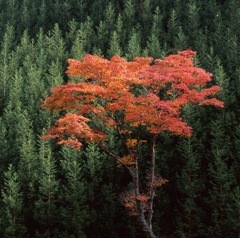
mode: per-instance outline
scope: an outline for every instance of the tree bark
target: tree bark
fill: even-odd
[[[138,157],[136,157],[136,160],[134,174],[134,179],[135,195],[137,210],[139,219],[142,225],[144,231],[147,232],[150,237],[151,238],[156,238],[155,234],[153,232],[152,226],[153,206],[153,201],[155,193],[152,182],[154,181],[155,177],[155,138],[154,138],[152,146],[152,150],[151,169],[151,179],[150,177],[151,183],[149,193],[151,192],[150,197],[150,202],[149,200],[147,211],[148,211],[148,215],[147,219],[144,213],[143,202],[138,200],[137,198],[140,194],[140,190],[139,173],[138,161]]]
[[[152,226],[153,208],[153,201],[155,196],[156,186],[154,185],[155,181],[155,157],[156,157],[155,153],[155,149],[156,137],[154,136],[151,147],[151,164],[150,173],[149,190],[149,198],[150,196],[148,203],[148,223],[151,230],[152,230]]]

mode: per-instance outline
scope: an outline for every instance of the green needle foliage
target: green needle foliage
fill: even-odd
[[[21,186],[19,182],[18,176],[13,167],[11,163],[5,173],[4,171],[4,180],[3,187],[1,191],[2,203],[0,212],[1,216],[0,225],[1,223],[0,230],[2,235],[7,238],[11,238],[15,237],[19,238],[21,237],[25,237],[26,233],[26,230],[23,224],[22,225],[23,219],[22,213],[23,209],[23,195],[21,191]]]
[[[187,49],[191,49],[198,52],[195,62],[200,67],[213,74],[213,84],[217,84],[223,89],[216,97],[225,102],[225,108],[221,110],[210,107],[202,109],[193,107],[184,108],[182,112],[183,117],[193,128],[194,133],[190,140],[180,139],[163,134],[157,141],[158,148],[156,152],[157,174],[169,181],[157,191],[158,200],[154,203],[154,213],[153,225],[159,237],[194,238],[234,238],[240,235],[240,197],[239,193],[240,173],[240,65],[240,2],[236,0],[173,0],[169,1],[157,0],[94,0],[90,1],[84,0],[37,0],[9,0],[0,2],[0,191],[0,237],[29,237],[120,238],[124,237],[137,238],[144,238],[144,234],[140,231],[138,221],[124,210],[119,201],[120,194],[130,185],[131,178],[123,167],[118,167],[114,154],[121,154],[125,149],[115,134],[111,134],[106,143],[110,151],[106,152],[100,145],[92,144],[81,154],[69,148],[62,149],[53,143],[41,141],[42,131],[47,129],[59,115],[51,115],[40,107],[52,88],[74,80],[65,74],[68,58],[80,59],[87,53],[94,53],[109,58],[117,54],[129,60],[139,56],[149,56],[163,59],[166,55]],[[141,158],[145,158],[149,151],[147,146],[143,147]],[[144,169],[150,163],[148,158],[141,162]]]

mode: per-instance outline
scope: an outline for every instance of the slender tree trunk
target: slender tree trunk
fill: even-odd
[[[150,173],[149,190],[149,196],[150,198],[148,204],[148,223],[151,230],[152,230],[152,226],[153,208],[153,202],[155,195],[155,191],[156,189],[154,184],[155,182],[155,147],[156,137],[154,137],[153,140],[151,147],[151,164]]]
[[[140,196],[139,170],[138,163],[138,157],[136,157],[135,169],[134,174],[134,181],[135,193],[137,210],[140,222],[141,222],[143,229],[143,230],[147,232],[150,238],[156,238],[155,234],[153,233],[152,226],[153,205],[153,200],[155,192],[153,187],[153,183],[151,183],[150,187],[151,192],[150,196],[150,200],[148,204],[148,220],[146,217],[144,213],[144,211],[143,202],[138,200],[137,197]],[[154,181],[155,175],[155,148],[154,150],[155,144],[155,138],[152,147],[152,153],[151,172],[151,181]]]

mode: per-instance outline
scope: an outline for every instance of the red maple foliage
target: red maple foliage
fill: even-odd
[[[192,103],[202,105],[211,105],[223,107],[223,102],[211,97],[221,90],[217,85],[203,90],[204,85],[211,80],[212,75],[200,68],[194,67],[193,60],[195,53],[190,50],[186,50],[175,55],[171,55],[162,60],[149,58],[135,58],[133,62],[128,62],[119,56],[115,56],[110,60],[94,55],[86,55],[81,61],[70,59],[68,60],[69,66],[67,72],[70,76],[75,76],[87,79],[91,79],[91,83],[87,80],[77,83],[69,83],[52,89],[52,95],[47,98],[43,106],[53,112],[66,110],[68,113],[57,121],[55,126],[49,130],[48,134],[43,138],[53,137],[59,139],[59,143],[64,144],[69,144],[73,147],[80,149],[81,144],[79,139],[85,139],[91,141],[105,139],[104,131],[100,131],[88,125],[88,121],[97,119],[104,124],[114,128],[118,127],[130,130],[135,127],[146,126],[146,130],[152,134],[158,134],[164,131],[168,131],[178,135],[191,136],[191,128],[184,122],[180,116],[180,111],[181,107],[188,103]],[[121,111],[124,116],[120,118],[118,114]]]
[[[155,237],[152,231],[152,210],[156,187],[163,185],[167,181],[162,179],[156,179],[155,172],[155,146],[157,136],[165,131],[176,135],[191,136],[191,127],[184,122],[181,116],[181,108],[188,103],[199,105],[213,105],[221,108],[225,105],[213,96],[222,89],[217,86],[212,86],[208,88],[204,88],[211,79],[212,75],[203,69],[194,66],[194,51],[186,50],[174,55],[170,55],[163,59],[143,58],[135,58],[133,62],[128,62],[124,59],[116,55],[110,60],[94,55],[87,54],[81,61],[68,59],[69,66],[67,72],[70,76],[81,78],[78,83],[68,83],[52,89],[52,94],[45,100],[43,107],[53,112],[66,112],[47,133],[43,138],[57,138],[59,144],[69,145],[74,148],[80,149],[83,142],[101,142],[107,140],[108,136],[106,131],[116,130],[121,138],[125,137],[125,143],[128,153],[121,158],[118,158],[118,162],[127,168],[133,177],[135,189],[131,195],[124,202],[126,207],[130,207],[141,219],[144,229],[149,232],[150,237]],[[148,192],[146,194],[140,193],[138,161],[137,152],[139,143],[144,143],[147,139],[141,137],[140,131],[149,134],[149,142],[152,150]],[[112,130],[106,130],[107,126]]]

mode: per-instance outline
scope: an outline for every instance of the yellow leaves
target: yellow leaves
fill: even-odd
[[[132,132],[132,131],[124,129],[122,129],[121,131],[120,129],[120,134],[131,134]]]
[[[137,146],[138,142],[138,140],[136,139],[127,139],[126,144],[128,148],[133,148]]]
[[[136,163],[135,158],[136,160],[136,155],[134,154],[128,154],[128,155],[121,157],[118,161],[118,167],[121,167],[122,165],[127,166],[131,166],[135,164]]]

